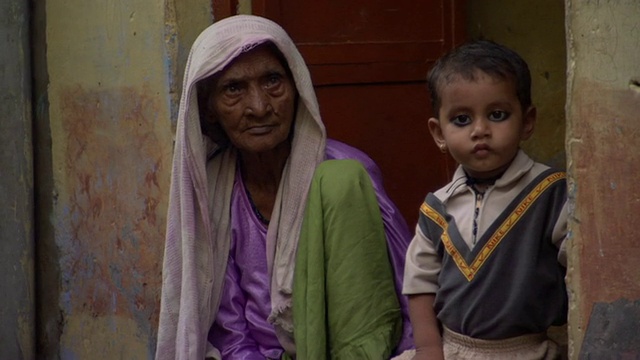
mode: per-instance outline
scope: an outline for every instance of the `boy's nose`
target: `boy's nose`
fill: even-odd
[[[471,135],[473,139],[482,138],[488,136],[490,133],[490,128],[487,120],[483,118],[480,118],[475,121],[474,121],[472,126],[473,126]]]

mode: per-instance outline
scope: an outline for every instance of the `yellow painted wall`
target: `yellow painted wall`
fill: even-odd
[[[486,38],[508,46],[519,53],[528,63],[532,77],[532,94],[533,102],[538,111],[538,119],[534,136],[523,144],[523,148],[536,160],[560,168],[565,168],[564,138],[565,134],[566,58],[564,7],[564,0],[523,0],[519,1],[501,0],[467,0],[467,29],[470,39]]]
[[[155,353],[165,227],[175,119],[182,81],[182,73],[189,49],[196,35],[212,21],[211,2],[194,0],[157,2],[146,0],[89,2],[80,0],[54,0],[41,4],[40,19],[47,54],[42,55],[47,74],[46,93],[48,108],[38,118],[48,122],[49,133],[41,135],[50,137],[50,147],[44,146],[42,166],[38,174],[51,191],[40,198],[41,205],[49,204],[50,212],[39,219],[41,227],[51,229],[42,240],[45,263],[39,270],[40,278],[58,281],[43,288],[47,301],[41,301],[43,331],[49,337],[39,351],[43,357],[125,359],[149,359]]]

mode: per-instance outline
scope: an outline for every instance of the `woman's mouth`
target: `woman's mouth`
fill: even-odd
[[[272,131],[273,127],[274,126],[268,125],[260,125],[262,126],[257,126],[251,127],[247,129],[247,132],[252,135],[263,135],[268,133]]]

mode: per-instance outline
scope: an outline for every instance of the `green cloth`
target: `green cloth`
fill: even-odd
[[[384,227],[375,192],[367,172],[359,162],[352,160],[330,160],[322,163],[317,169],[311,186],[297,252],[293,292],[294,335],[298,360],[341,359],[365,360],[370,359],[388,359],[401,337],[402,323],[400,307],[394,288],[393,274],[387,250]]]

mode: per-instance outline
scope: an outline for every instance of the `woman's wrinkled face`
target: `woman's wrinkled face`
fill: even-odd
[[[213,121],[218,122],[233,145],[242,152],[255,153],[263,153],[271,151],[286,144],[290,133],[295,113],[296,90],[292,80],[276,55],[275,50],[268,45],[264,44],[242,54],[232,61],[226,68],[216,75],[208,105],[213,115]]]

